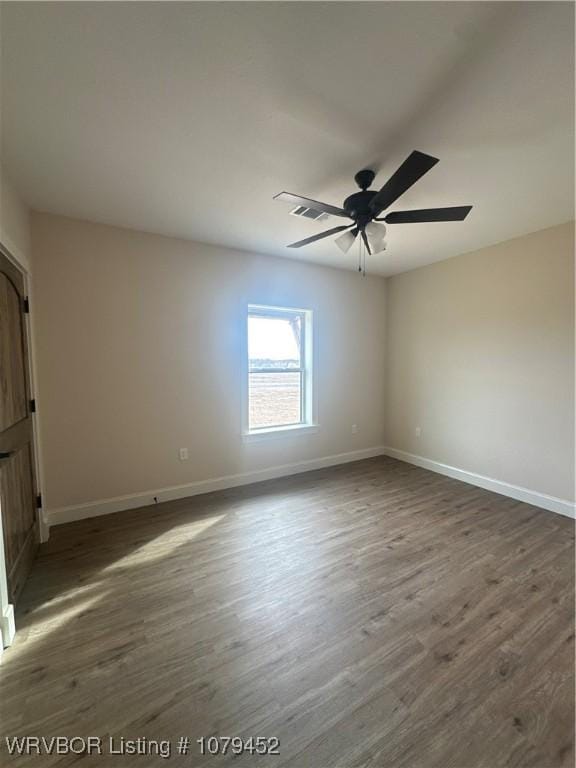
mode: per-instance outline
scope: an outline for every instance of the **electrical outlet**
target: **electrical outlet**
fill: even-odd
[[[415,434],[416,438],[420,438],[421,436],[421,427],[417,426],[415,429]]]
[[[358,426],[355,424],[354,423],[351,427],[351,430],[352,434],[357,434],[358,432]]]
[[[189,456],[188,455],[188,449],[186,448],[180,448],[179,453],[179,457],[180,461],[184,461],[188,460]]]

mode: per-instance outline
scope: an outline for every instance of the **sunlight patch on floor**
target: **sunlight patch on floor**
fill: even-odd
[[[5,654],[5,658],[6,662],[11,662],[17,660],[21,653],[28,653],[33,645],[38,641],[46,641],[46,636],[61,628],[87,610],[93,607],[103,599],[103,594],[100,592],[87,599],[82,600],[60,611],[50,618],[44,619],[39,625],[37,629],[31,628],[17,633],[15,642],[8,650]]]
[[[137,548],[102,569],[101,574],[108,574],[120,569],[166,559],[175,550],[191,541],[220,521],[226,515],[220,515],[200,520],[174,528]]]

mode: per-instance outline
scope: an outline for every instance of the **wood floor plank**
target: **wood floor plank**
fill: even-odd
[[[173,756],[168,764],[187,766],[236,766],[420,768],[562,768],[573,764],[574,682],[574,521],[388,458],[374,459],[53,528],[21,597],[17,638],[0,665],[0,721],[2,736],[53,735],[170,739],[174,748],[180,735],[191,737],[190,754]],[[212,736],[279,737],[279,756],[199,755],[195,738]],[[150,766],[162,763],[156,755],[84,756],[87,766]],[[0,754],[8,765],[76,766],[79,755],[9,757],[2,739]]]

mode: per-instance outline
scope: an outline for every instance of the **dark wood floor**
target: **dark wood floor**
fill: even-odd
[[[325,768],[336,766],[380,766],[384,768],[465,768],[515,766],[550,768],[573,765],[574,681],[574,536],[573,521],[385,457],[54,528],[24,592],[18,619],[20,632],[0,667],[0,719],[2,735],[69,735],[161,739],[191,738],[190,754],[172,757],[167,765],[259,765]],[[203,735],[279,737],[280,756],[200,757],[195,739]],[[16,765],[161,765],[161,757],[68,756],[12,759]]]

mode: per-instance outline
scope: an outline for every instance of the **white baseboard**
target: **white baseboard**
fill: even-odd
[[[11,645],[15,635],[15,622],[14,609],[13,605],[10,603],[5,606],[3,611],[0,615],[0,656],[3,649]]]
[[[49,525],[46,520],[44,514],[43,510],[38,510],[38,534],[40,543],[44,543],[48,541],[49,537]]]
[[[572,518],[576,518],[576,504],[571,501],[548,495],[451,466],[423,457],[389,447],[384,447],[383,453],[388,456],[432,471],[518,500]]]
[[[48,509],[45,514],[50,526],[155,504],[155,497],[160,502],[168,501],[235,487],[352,462],[381,455],[385,455],[453,478],[572,518],[576,518],[576,505],[572,502],[484,476],[389,447],[376,447],[248,472],[208,479],[187,484],[110,498],[84,504]]]
[[[154,504],[156,499],[160,502],[174,500],[277,478],[297,474],[383,455],[385,449],[381,446],[365,449],[289,464],[275,466],[264,469],[198,481],[187,484],[121,496],[83,504],[50,509],[45,512],[49,527],[78,520],[136,508]]]

